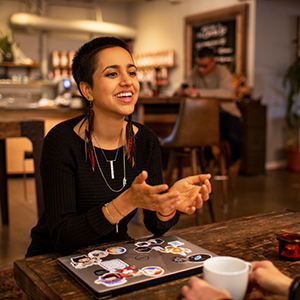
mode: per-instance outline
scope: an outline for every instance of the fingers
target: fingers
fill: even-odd
[[[201,205],[202,207],[202,202],[205,201],[207,201],[209,199],[209,195],[211,191],[210,190],[207,186],[208,185],[202,185],[200,189],[201,198],[200,196],[201,201]],[[199,208],[198,205],[197,208]]]
[[[200,189],[200,193],[195,196],[195,200],[193,203],[193,204],[186,208],[185,213],[188,214],[192,214],[197,210],[195,209],[200,209],[203,205],[203,201],[205,201],[209,200],[209,193],[208,189],[206,185],[202,185]]]
[[[189,184],[194,185],[198,183],[203,182],[207,180],[209,181],[210,177],[211,179],[211,174],[199,174],[197,175],[186,177],[186,181],[187,180]]]
[[[260,279],[260,275],[261,276],[270,269],[274,269],[275,268],[272,262],[270,261],[264,260],[262,261],[255,261],[251,262],[251,264],[253,268],[253,273],[252,271],[249,275],[249,280],[250,282],[255,281]]]
[[[185,208],[183,212],[190,215],[194,213],[196,211],[196,207],[194,206],[189,206]]]
[[[135,179],[133,183],[140,184],[144,183],[148,177],[148,175],[147,171],[142,171]]]
[[[209,195],[212,191],[211,182],[210,183],[209,179],[205,179],[207,180],[204,180],[204,184],[207,188],[208,193]]]
[[[143,185],[143,192],[146,194],[156,194],[161,193],[168,190],[168,188],[169,188],[167,184],[162,184],[154,186],[151,186],[146,183],[147,177],[148,179],[148,175],[147,171],[142,171],[135,179],[133,183],[133,184],[142,185]]]

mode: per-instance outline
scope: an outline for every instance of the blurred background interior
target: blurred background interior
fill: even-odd
[[[232,190],[231,179],[226,181],[228,190],[227,201],[224,208],[223,180],[212,180],[213,190],[211,201],[216,222],[273,210],[286,208],[300,210],[300,168],[299,121],[297,117],[300,113],[299,78],[299,28],[300,0],[88,0],[0,0],[0,123],[1,116],[43,120],[45,134],[57,123],[85,112],[84,104],[73,81],[70,67],[74,53],[83,43],[97,36],[114,35],[124,39],[128,42],[139,70],[138,75],[141,86],[141,92],[134,118],[154,130],[160,138],[166,138],[171,133],[178,115],[181,99],[173,95],[192,69],[194,51],[203,45],[219,44],[217,61],[228,66],[232,74],[232,83],[235,89],[235,100],[243,115],[243,148],[241,166]],[[30,229],[37,223],[37,210],[32,143],[24,136],[5,138],[6,155],[5,160],[8,185],[9,224],[0,224],[1,241],[0,246],[0,267],[11,266],[13,261],[24,256],[30,240]],[[130,234],[135,237],[148,234],[137,218],[130,224]],[[183,215],[176,228],[196,225],[195,217]],[[199,222],[205,224],[213,222],[206,202]],[[189,175],[193,171],[187,158],[183,163],[183,176]],[[289,95],[291,81],[283,82],[287,75],[291,78],[297,78],[294,93]],[[162,149],[165,176],[169,152]],[[293,73],[287,73],[290,66],[296,66]],[[179,172],[176,168],[172,175],[174,180]],[[287,107],[291,107],[292,115],[287,114]],[[4,140],[0,127],[0,140]]]

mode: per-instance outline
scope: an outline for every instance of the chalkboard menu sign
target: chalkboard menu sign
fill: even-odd
[[[218,63],[227,65],[230,70],[234,72],[235,68],[236,42],[236,22],[235,18],[230,20],[222,21],[198,25],[192,27],[192,59],[193,65],[195,57],[200,49],[204,47],[212,48],[215,53],[215,58]]]
[[[185,76],[188,76],[193,68],[195,56],[198,50],[204,47],[214,48],[217,62],[221,64],[226,64],[232,73],[242,74],[246,74],[245,64],[246,44],[247,4],[242,4],[195,15],[189,16],[185,18],[185,33],[186,41],[185,45],[186,49],[185,54],[186,52],[186,72]]]

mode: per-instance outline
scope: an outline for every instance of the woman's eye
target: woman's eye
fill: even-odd
[[[117,75],[117,73],[115,72],[111,72],[106,75],[108,77],[113,77]]]
[[[131,71],[130,70],[129,75],[134,76],[136,76],[136,71]]]

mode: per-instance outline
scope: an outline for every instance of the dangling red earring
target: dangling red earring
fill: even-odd
[[[128,118],[128,122],[126,126],[126,148],[126,154],[128,161],[132,163],[132,168],[135,164],[136,156],[136,147],[135,136],[132,123],[132,115],[129,115]]]
[[[93,101],[90,101],[89,106],[90,109],[88,114],[87,117],[88,124],[86,129],[85,130],[85,157],[86,161],[89,157],[93,171],[94,171],[95,167],[95,161],[93,149],[92,139],[92,135],[94,123],[94,112],[92,108],[93,108]]]

